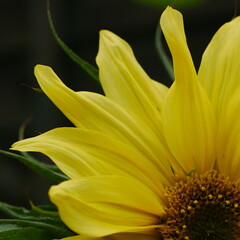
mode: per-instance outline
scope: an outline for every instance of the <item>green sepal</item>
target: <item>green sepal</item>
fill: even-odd
[[[17,159],[18,160],[34,171],[40,175],[56,184],[69,179],[67,176],[62,173],[60,173],[58,168],[57,168],[53,165],[43,163],[35,159],[30,156],[22,156],[18,154],[13,153],[8,151],[0,150],[0,154],[2,154],[11,158]]]
[[[39,229],[31,227],[25,227],[25,228],[18,226],[14,225],[2,224],[4,225],[0,225],[0,240],[52,240],[55,236],[41,229]]]
[[[82,69],[93,79],[100,84],[99,77],[99,73],[98,69],[80,57],[63,42],[58,35],[55,29],[52,19],[50,11],[49,2],[48,3],[47,11],[49,24],[52,32],[55,39],[59,45],[70,58]]]
[[[166,53],[162,44],[162,37],[163,35],[160,27],[158,23],[156,30],[155,37],[155,44],[157,51],[158,55],[164,66],[171,80],[174,81],[174,74],[172,61],[171,61]]]

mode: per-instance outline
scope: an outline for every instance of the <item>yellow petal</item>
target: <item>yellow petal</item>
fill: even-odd
[[[130,177],[112,176],[100,176],[96,177],[90,177],[77,180],[72,180],[66,181],[56,186],[51,187],[49,194],[52,202],[58,207],[60,216],[66,225],[76,233],[99,237],[120,232],[131,232],[148,231],[157,227],[159,221],[159,216],[163,216],[164,212],[157,196],[144,185]]]
[[[89,130],[85,130],[74,128],[57,128],[36,137],[23,140],[16,143],[12,146],[12,150],[41,152],[51,158],[60,169],[70,178],[77,179],[83,176],[106,175],[115,175],[113,174],[132,176],[144,183],[155,192],[164,199],[164,189],[162,183],[164,179],[156,168],[155,165],[132,148],[101,133]]]
[[[214,107],[214,111],[216,112],[217,118],[224,114],[229,100],[235,91],[240,85],[240,66],[239,62],[240,50],[240,17],[237,17],[230,22],[223,25],[217,32],[204,52],[202,60],[199,71],[199,80],[206,91]]]
[[[240,160],[239,162],[240,156],[240,124],[239,120],[240,116],[240,88],[238,88],[234,95],[229,102],[228,106],[222,117],[219,123],[219,132],[217,140],[218,145],[217,152],[217,159],[219,170],[227,176],[234,180],[240,180]]]
[[[98,94],[85,92],[75,92],[65,86],[53,71],[51,68],[41,65],[37,65],[35,69],[35,74],[42,89],[56,105],[77,127],[90,129],[102,132],[107,135],[121,142],[127,143],[137,149],[155,164],[159,171],[164,175],[166,183],[171,181],[172,175],[169,160],[172,157],[170,153],[163,142],[163,134],[157,133],[152,130],[147,123],[143,121],[140,117],[124,110],[118,105],[104,96]],[[160,85],[152,82],[158,92],[165,91]]]
[[[78,94],[83,97],[88,101],[90,106],[96,106],[96,118],[98,118],[96,130],[103,131],[109,135],[123,142],[131,145],[135,148],[140,152],[154,164],[160,174],[166,179],[162,180],[165,184],[172,181],[173,176],[172,171],[170,164],[170,159],[172,159],[172,156],[169,151],[161,141],[160,133],[157,135],[155,131],[154,133],[150,127],[137,116],[131,114],[101,95],[92,93],[82,92]],[[89,116],[85,119],[90,123],[95,118]],[[158,83],[154,81],[155,88],[160,92]],[[116,130],[118,131],[116,134]]]
[[[137,62],[130,46],[121,38],[109,31],[104,30],[100,32],[99,51],[96,60],[99,67],[100,80],[107,97],[115,101],[125,109],[135,114],[145,121],[158,134],[162,135],[161,120],[161,115],[162,103],[168,90],[168,88],[158,83],[158,88],[155,87],[156,83],[153,83],[152,81]],[[162,91],[159,91],[160,87]]]
[[[174,67],[175,81],[171,87],[164,106],[163,109],[163,121],[165,134],[169,147],[176,159],[181,165],[184,171],[187,173],[196,168],[200,173],[213,167],[215,159],[215,147],[216,121],[209,100],[199,84],[193,63],[186,41],[182,16],[179,12],[168,7],[162,15],[160,20],[161,26],[171,52],[173,59]]]

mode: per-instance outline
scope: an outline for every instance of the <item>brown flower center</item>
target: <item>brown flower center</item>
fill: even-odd
[[[157,228],[161,235],[161,239],[168,240],[172,239],[177,240],[240,240],[240,183],[232,181],[228,178],[220,174],[215,171],[211,171],[201,175],[193,174],[184,181],[179,182],[167,190],[167,196],[169,204],[167,210],[166,208],[167,217],[161,227]]]

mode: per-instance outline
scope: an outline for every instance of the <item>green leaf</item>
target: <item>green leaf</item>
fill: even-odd
[[[62,238],[74,235],[74,233],[66,228],[49,224],[43,222],[37,221],[24,220],[12,219],[0,219],[0,226],[1,224],[6,225],[16,225],[21,227],[25,229],[28,228],[36,228],[39,230],[45,231],[47,233],[52,235],[57,238]]]
[[[18,226],[17,225],[7,224],[2,224],[4,225],[0,225],[0,232],[12,230],[22,228]]]
[[[174,73],[173,69],[172,62],[169,58],[165,52],[164,48],[162,44],[162,37],[163,35],[160,26],[158,25],[156,30],[155,37],[155,43],[158,55],[164,66],[171,80],[174,81]]]
[[[0,219],[0,232],[2,227],[2,231],[7,231],[18,228],[26,228],[31,227],[40,229],[47,232],[56,237],[64,237],[73,235],[74,233],[68,229],[64,223],[61,220],[57,211],[56,207],[52,206],[34,206],[30,211],[22,207],[18,207],[10,205],[9,204],[0,202],[0,210],[15,219]]]
[[[7,225],[3,224],[5,225],[0,225],[0,240],[52,240],[55,236],[52,234],[50,234],[43,230],[31,227],[28,227],[24,228],[19,226],[11,225]]]
[[[0,150],[0,154],[2,154],[11,158],[17,159],[18,160],[27,166],[32,170],[51,181],[54,183],[59,183],[61,182],[69,179],[68,177],[61,173],[59,173],[59,170],[53,167],[53,165],[46,164],[39,161],[31,157],[22,156],[14,153],[2,150]]]
[[[49,3],[48,1],[48,5],[47,9],[49,24],[52,32],[55,39],[59,45],[72,60],[82,69],[91,77],[97,82],[100,83],[99,80],[99,76],[98,69],[93,66],[86,61],[80,57],[73,51],[61,40],[56,31],[53,23],[50,11]]]
[[[54,225],[58,226],[63,227],[65,226],[61,220],[58,213],[56,209],[53,211],[45,210],[40,207],[38,207],[34,206],[31,210],[28,210],[22,207],[18,207],[10,205],[6,203],[0,202],[0,210],[9,216],[16,219],[26,220],[35,221],[39,221],[45,223]]]
[[[6,203],[0,202],[0,210],[5,213],[9,216],[13,217],[14,218],[21,218],[19,219],[23,218],[23,219],[27,218],[28,213],[29,215],[29,210],[26,210],[26,209],[22,207],[18,207],[12,206]]]

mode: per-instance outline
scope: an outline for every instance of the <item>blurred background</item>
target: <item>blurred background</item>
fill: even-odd
[[[26,137],[30,137],[54,128],[62,126],[71,126],[71,124],[50,101],[44,94],[36,92],[27,86],[38,87],[33,71],[34,66],[39,63],[51,66],[62,80],[70,87],[75,90],[84,90],[101,92],[97,85],[62,51],[54,39],[50,30],[47,18],[46,1],[42,0],[33,1],[29,0],[22,1],[14,0],[0,0],[0,79],[1,83],[0,92],[0,105],[1,109],[0,126],[0,149],[7,150],[18,138],[18,132],[20,125],[29,117],[33,117],[26,131]],[[120,36],[130,43],[138,60],[147,73],[154,79],[170,85],[170,80],[156,52],[154,37],[159,18],[164,8],[156,5],[139,4],[136,0],[114,0],[51,0],[51,10],[53,19],[57,32],[65,43],[83,58],[95,66],[95,59],[98,49],[98,33],[100,29],[109,29]],[[185,7],[179,8],[184,15],[186,32],[189,46],[196,66],[198,68],[202,53],[213,35],[221,25],[232,18],[237,11],[235,0],[207,0],[203,2],[189,8]],[[16,160],[0,156],[0,200],[17,205],[28,206],[30,200],[37,204],[45,204],[49,202],[47,192],[51,183],[29,170]]]

